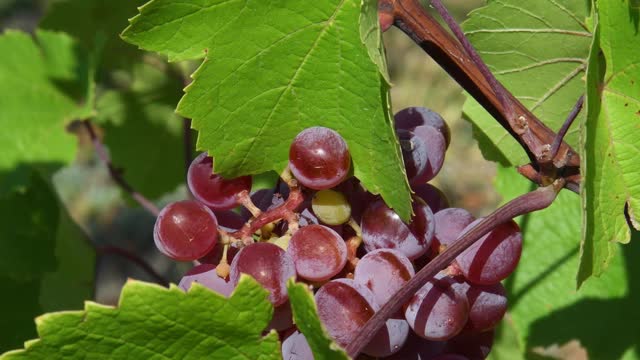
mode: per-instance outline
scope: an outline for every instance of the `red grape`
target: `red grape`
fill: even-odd
[[[427,251],[430,245],[434,231],[434,217],[429,207],[420,198],[415,198],[412,205],[414,214],[409,225],[405,224],[396,213],[387,206],[383,200],[378,200],[372,203],[363,214],[361,224],[363,241],[367,250],[370,251],[381,248],[386,248],[395,249],[401,252],[411,260],[416,259]]]
[[[229,297],[233,291],[235,287],[229,279],[224,279],[218,276],[216,272],[216,266],[211,264],[202,264],[194,267],[185,274],[178,284],[179,287],[186,291],[192,286],[192,283],[196,282],[226,297]]]
[[[520,230],[517,224],[512,220],[496,227],[487,234],[477,241],[461,254],[455,260],[467,280],[475,284],[488,285],[498,283],[510,275],[516,267],[520,257],[522,249],[522,239]],[[479,219],[469,225],[462,233],[473,227]]]
[[[236,255],[231,264],[230,280],[237,285],[242,272],[251,276],[259,283],[270,292],[269,299],[276,307],[286,302],[288,298],[286,286],[288,279],[295,276],[295,267],[292,258],[281,248],[276,245],[269,243],[254,243],[244,248]]]
[[[327,227],[320,225],[308,225],[297,230],[290,240],[287,251],[291,256],[294,262],[297,274],[303,278],[312,281],[323,281],[328,279],[339,273],[346,264],[347,256],[347,249],[344,240],[333,230]]]
[[[462,330],[467,322],[469,307],[467,299],[452,288],[453,281],[448,277],[439,274],[424,285],[405,306],[405,317],[409,324],[416,334],[426,339],[439,341],[451,339]]]
[[[438,130],[443,136],[446,142],[447,149],[451,140],[450,129],[442,117],[437,113],[429,109],[422,107],[408,107],[397,112],[394,116],[395,128],[400,129],[412,130],[421,126],[431,126]]]
[[[434,186],[430,184],[423,183],[411,187],[417,196],[424,200],[431,209],[434,214],[445,208],[449,208],[450,204],[446,196],[441,190]]]
[[[461,279],[456,279],[457,281],[453,286],[455,290],[467,298],[470,308],[468,321],[464,331],[481,332],[487,331],[495,328],[503,317],[507,309],[507,302],[506,291],[501,283],[489,285],[479,285],[471,284]]]
[[[208,156],[207,153],[202,153],[194,159],[188,169],[187,180],[189,188],[196,199],[215,210],[228,210],[234,208],[239,204],[237,196],[241,191],[249,191],[251,188],[252,181],[250,176],[244,176],[232,179],[225,179],[218,175],[213,173],[213,158]]]
[[[289,164],[291,172],[300,183],[305,186],[312,189],[319,190],[327,189],[336,186],[346,178],[349,172],[351,159],[347,145],[343,138],[336,131],[322,127],[312,127],[304,130],[298,134],[291,144],[289,155]]]
[[[314,356],[304,335],[298,331],[295,331],[285,339],[282,343],[282,352],[283,360],[314,360]]]
[[[175,260],[182,261],[191,261],[203,257],[215,247],[218,239],[217,220],[213,212],[201,203],[187,200],[172,203],[163,208],[157,217],[154,229],[154,240],[157,247],[161,252]]]
[[[374,295],[376,302],[380,305],[384,305],[415,273],[412,265],[408,258],[398,251],[390,249],[379,249],[368,253],[358,261],[354,274],[354,281],[368,287]]]
[[[431,248],[437,253],[443,251],[442,247],[450,246],[461,234],[466,227],[476,219],[467,210],[459,208],[448,208],[440,211],[434,215],[435,221],[435,231]]]

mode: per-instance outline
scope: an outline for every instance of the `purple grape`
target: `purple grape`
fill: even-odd
[[[162,253],[175,260],[182,261],[191,261],[202,257],[214,249],[218,241],[217,219],[211,210],[199,202],[186,200],[172,203],[161,210],[156,220],[154,228],[154,240],[157,247]]]
[[[438,212],[434,215],[435,221],[435,232],[431,246],[436,254],[442,252],[447,247],[451,245],[458,238],[468,225],[472,223],[475,219],[467,210],[459,208],[448,208]]]
[[[446,342],[431,341],[418,336],[411,331],[406,342],[399,352],[387,358],[389,360],[431,360],[442,353],[446,344]]]
[[[236,286],[239,281],[242,272],[251,276],[266,289],[269,291],[269,300],[276,306],[281,305],[287,301],[288,297],[286,288],[286,284],[289,278],[295,277],[295,267],[292,258],[281,248],[276,245],[269,243],[254,243],[244,248],[236,255],[231,264],[230,277],[231,280]]]
[[[427,205],[431,208],[432,212],[435,214],[445,208],[449,208],[450,204],[446,196],[441,190],[434,186],[430,184],[423,183],[418,185],[412,186],[412,190],[414,191],[416,195],[425,201]]]
[[[448,148],[451,140],[450,129],[442,117],[437,113],[429,109],[422,107],[409,107],[399,111],[394,115],[395,127],[397,129],[411,130],[420,126],[431,126],[438,130],[444,137],[446,144],[446,148]]]
[[[298,331],[295,331],[285,339],[282,343],[282,352],[283,360],[314,360],[313,354],[306,339],[303,334]]]
[[[273,329],[277,331],[283,331],[293,327],[293,320],[291,307],[289,301],[286,301],[285,303],[274,308],[273,316],[265,331],[269,331]]]
[[[467,321],[468,317],[469,306],[466,298],[462,296],[452,288],[453,281],[448,277],[439,274],[422,287],[405,306],[405,317],[411,327],[416,334],[426,339],[440,341],[447,340],[458,334],[464,327]]]
[[[322,322],[333,339],[341,346],[346,347],[357,333],[358,330],[370,319],[378,308],[373,298],[373,295],[367,288],[348,279],[340,279],[330,281],[322,286],[315,295],[315,299],[318,309],[318,315]]]
[[[432,179],[438,174],[444,162],[445,148],[446,147],[444,138],[435,128],[426,126],[416,128],[411,131],[401,129],[396,132],[401,145],[404,163],[407,174],[407,178],[412,186],[416,186]]]
[[[208,156],[207,153],[202,153],[194,159],[189,167],[187,177],[188,187],[196,199],[215,210],[229,210],[239,205],[237,195],[242,191],[250,191],[252,182],[250,175],[231,179],[225,179],[220,176],[213,173],[213,158]]]
[[[214,211],[218,222],[218,226],[222,229],[228,232],[233,232],[240,229],[245,225],[245,221],[243,217],[239,214],[233,211],[226,210],[228,211]]]
[[[495,328],[503,317],[507,309],[507,302],[506,291],[501,283],[489,285],[480,285],[470,284],[462,279],[456,279],[458,282],[453,285],[454,289],[467,298],[470,307],[469,312],[469,318],[464,331],[476,332],[484,332]]]
[[[199,283],[215,292],[229,298],[235,287],[229,279],[224,279],[218,276],[216,272],[216,266],[211,264],[202,264],[194,267],[187,272],[179,282],[178,286],[185,291],[187,292],[194,282]]]
[[[457,257],[455,261],[467,280],[475,284],[488,285],[497,283],[503,280],[511,274],[517,265],[521,254],[522,246],[522,239],[520,230],[517,224],[512,220],[496,227],[476,242],[461,254]],[[480,218],[469,225],[462,233],[465,233],[474,226]]]
[[[351,159],[347,145],[343,138],[335,131],[324,127],[312,127],[304,130],[298,134],[291,144],[289,155],[289,164],[291,172],[301,184],[311,189],[320,190],[332,188],[344,180],[349,174]]]
[[[268,209],[277,201],[281,200],[280,194],[276,195],[273,189],[261,189],[251,193],[250,197],[254,205],[262,211],[266,211]],[[250,219],[253,215],[243,206],[240,211],[241,216],[245,221]],[[283,200],[280,202],[284,202]]]
[[[318,225],[310,225],[302,227],[295,232],[290,241],[287,251],[291,256],[294,262],[297,274],[302,278],[312,281],[323,281],[328,279],[339,273],[345,265],[347,260],[347,249],[344,241],[339,234],[326,226]]]
[[[372,203],[363,214],[361,224],[363,241],[367,251],[383,248],[395,249],[401,252],[411,260],[418,258],[428,250],[434,233],[434,217],[429,207],[420,198],[415,198],[412,205],[414,214],[409,225],[405,224],[396,213],[387,206],[383,200],[378,200]]]
[[[372,293],[365,287],[349,279],[337,279],[327,283],[320,288],[315,296],[319,317],[332,338],[342,347],[346,347],[364,324],[372,317],[379,307],[375,301]],[[409,330],[404,320],[390,319],[365,348],[364,352],[373,356],[382,356],[398,350],[406,340]]]
[[[415,273],[412,265],[408,258],[398,251],[390,249],[379,249],[368,253],[358,261],[354,273],[354,281],[365,286],[371,290],[378,305],[384,305]]]
[[[462,355],[471,360],[481,360],[487,358],[491,350],[494,339],[494,333],[492,330],[480,333],[474,333],[465,331],[446,342],[445,352]]]

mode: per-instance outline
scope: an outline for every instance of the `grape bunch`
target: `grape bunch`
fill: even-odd
[[[252,179],[248,176],[228,180],[214,173],[214,159],[203,152],[194,160],[188,171],[187,182],[194,199],[169,204],[159,213],[154,230],[154,240],[160,251],[176,260],[197,263],[178,284],[186,291],[195,281],[224,296],[230,296],[243,273],[251,276],[269,291],[269,300],[274,306],[274,317],[265,331],[277,330],[281,337],[283,358],[289,360],[314,359],[308,344],[293,322],[286,284],[291,277],[313,288],[320,319],[334,341],[345,348],[366,322],[417,272],[479,221],[465,209],[451,208],[445,195],[429,182],[442,169],[451,131],[439,114],[425,108],[410,107],[395,114],[395,127],[409,183],[414,191],[411,220],[405,223],[380,197],[369,192],[352,174],[348,145],[336,131],[322,127],[308,128],[299,133],[290,146],[289,165],[273,189],[262,189],[251,193]],[[451,264],[426,283],[397,313],[392,316],[364,349],[361,358],[410,359],[485,359],[491,349],[494,329],[507,311],[507,297],[501,282],[514,270],[520,258],[522,243],[520,229],[513,220],[498,225],[455,259]]]

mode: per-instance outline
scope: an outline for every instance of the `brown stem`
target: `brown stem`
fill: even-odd
[[[96,152],[107,167],[111,177],[115,183],[132,197],[137,202],[154,216],[158,216],[160,211],[155,204],[136,191],[124,178],[122,175],[122,170],[115,167],[112,162],[104,146],[96,134],[89,120],[83,120],[82,122],[87,130],[94,145]]]
[[[392,296],[390,301],[385,304],[362,328],[346,349],[350,357],[355,358],[392,315],[401,309],[402,305],[406,303],[425,283],[441,270],[445,268],[461,253],[496,226],[521,215],[546,208],[553,202],[558,192],[564,185],[564,179],[559,179],[552,185],[538,189],[520,196],[510,201],[483,219],[430,262]]]
[[[379,10],[387,13],[392,13],[395,20],[395,25],[404,32],[437,62],[499,122],[521,145],[528,155],[533,164],[537,164],[543,153],[556,138],[556,134],[527,109],[520,101],[507,91],[505,101],[513,108],[514,116],[508,116],[507,111],[487,80],[481,71],[464,49],[462,45],[433,18],[427,13],[418,0],[379,0]],[[568,186],[578,187],[580,182],[579,171],[580,160],[578,153],[563,141],[560,146],[556,157],[553,162],[558,168],[555,173],[568,173],[573,175],[566,178]],[[564,167],[573,169],[559,169]]]
[[[117,255],[122,257],[136,264],[151,276],[158,283],[165,286],[169,286],[169,281],[153,269],[145,260],[141,258],[136,254],[121,248],[113,246],[104,246],[96,248],[96,252],[101,255]]]
[[[584,103],[584,95],[581,95],[574,107],[559,130],[558,133],[551,146],[550,153],[550,157],[551,159],[555,158],[562,142],[572,123],[576,119],[582,108]]]
[[[228,235],[238,239],[245,239],[250,237],[263,226],[272,222],[284,219],[290,216],[303,201],[304,199],[303,195],[295,180],[289,182],[290,186],[290,192],[286,201],[277,207],[261,213],[256,217],[248,222],[243,228]],[[282,179],[286,181],[288,179]]]

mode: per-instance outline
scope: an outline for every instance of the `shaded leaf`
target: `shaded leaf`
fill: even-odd
[[[0,280],[3,285],[3,295],[0,299],[0,316],[3,320],[3,325],[0,329],[0,352],[20,346],[23,342],[36,335],[33,318],[47,311],[56,311],[80,308],[85,299],[92,297],[94,277],[95,253],[84,233],[71,219],[55,194],[52,187],[34,170],[24,170],[28,174],[28,180],[0,197]]]
[[[491,2],[486,6],[472,12],[469,19],[462,25],[466,34],[496,77],[532,112],[554,131],[559,128],[577,100],[584,92],[584,73],[591,40],[591,32],[584,20],[588,13],[585,0],[535,1],[504,0]],[[525,152],[504,128],[472,98],[468,97],[463,110],[465,115],[475,126],[473,131],[482,133],[479,143],[485,158],[506,165],[521,165],[529,162]],[[575,149],[578,144],[578,127],[573,127],[565,139]],[[493,144],[486,144],[487,139]]]
[[[586,350],[590,359],[635,359],[639,357],[624,354],[631,353],[640,340],[640,313],[632,310],[639,301],[638,280],[640,270],[635,259],[640,255],[640,246],[625,248],[625,258],[618,256],[612,263],[608,272],[600,278],[591,280],[576,291],[575,275],[579,260],[581,213],[580,200],[577,195],[568,191],[562,191],[550,208],[517,218],[523,233],[523,249],[521,258],[515,273],[504,282],[509,294],[509,311],[519,342],[529,358],[534,347],[548,348],[553,345],[562,345],[576,339]],[[532,185],[512,168],[499,168],[496,187],[506,201],[533,189]]]

